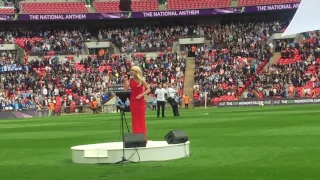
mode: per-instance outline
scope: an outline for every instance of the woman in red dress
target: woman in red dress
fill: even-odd
[[[144,96],[148,94],[150,92],[150,88],[143,78],[141,69],[137,66],[132,66],[130,72],[130,73],[132,77],[129,81],[127,76],[124,76],[124,89],[126,90],[131,89],[130,102],[130,109],[132,117],[132,132],[135,134],[145,134],[147,137],[146,126],[146,103],[144,99]]]

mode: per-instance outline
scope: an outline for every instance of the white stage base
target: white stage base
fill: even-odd
[[[146,147],[132,148],[125,148],[125,157],[128,161],[133,162],[156,161],[164,161],[178,159],[190,156],[190,152],[189,147],[190,142],[179,144],[169,144],[165,141],[154,141],[148,140]],[[112,142],[108,143],[93,144],[76,146],[71,148],[72,152],[72,159],[74,163],[92,164],[103,163],[116,163],[122,160],[123,152],[122,150],[123,144],[122,142]]]

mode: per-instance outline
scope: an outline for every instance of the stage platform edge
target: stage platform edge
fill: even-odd
[[[165,141],[154,141],[148,140],[146,147],[132,148],[125,148],[125,158],[130,162],[135,162],[158,161],[165,161],[178,159],[188,157],[190,156],[190,151],[189,147],[190,143],[188,140],[186,143],[176,144],[169,144]],[[97,164],[101,163],[108,164],[112,164],[121,161],[123,154],[122,150],[123,144],[122,142],[111,142],[107,143],[91,144],[86,145],[82,145],[71,147],[72,153],[72,160],[74,163],[89,164]]]

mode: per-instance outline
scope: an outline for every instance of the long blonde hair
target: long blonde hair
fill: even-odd
[[[142,72],[139,66],[132,66],[131,68],[134,72],[135,70],[135,75],[136,73],[135,78],[138,82],[140,86],[144,80],[142,74]]]

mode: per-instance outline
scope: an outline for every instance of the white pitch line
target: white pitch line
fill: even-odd
[[[91,122],[67,122],[63,123],[49,123],[43,124],[27,125],[12,126],[10,127],[0,127],[0,129],[7,129],[20,128],[35,127],[48,126],[63,125],[67,124],[71,124],[82,123],[80,124],[87,123],[93,123]]]

